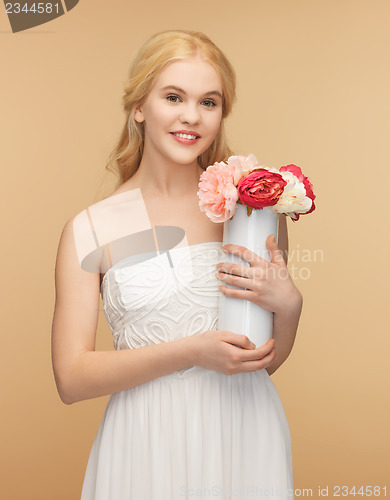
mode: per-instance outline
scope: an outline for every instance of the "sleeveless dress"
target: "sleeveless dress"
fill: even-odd
[[[226,500],[241,498],[277,498],[283,500],[294,499],[291,442],[288,422],[276,388],[266,370],[229,375],[197,366],[192,366],[111,395],[90,453],[82,489],[81,500],[177,500],[214,497]],[[171,250],[138,263],[131,257],[115,264],[105,274],[101,285],[104,313],[112,331],[115,349],[133,349],[218,329],[219,280],[215,277],[216,263],[225,261],[220,242],[207,242]]]

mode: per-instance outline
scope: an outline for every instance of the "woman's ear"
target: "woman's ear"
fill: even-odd
[[[144,121],[144,118],[143,113],[140,105],[135,108],[134,115],[134,119],[138,122],[140,123]]]

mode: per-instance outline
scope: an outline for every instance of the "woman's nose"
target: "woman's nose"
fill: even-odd
[[[191,103],[184,105],[181,110],[181,117],[180,119],[182,123],[194,123],[194,124],[198,122],[200,118],[200,115],[199,110],[197,104],[189,104]]]

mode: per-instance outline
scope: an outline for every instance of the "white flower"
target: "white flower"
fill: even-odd
[[[304,184],[298,180],[298,179],[295,175],[288,171],[282,171],[284,172],[277,171],[287,182],[283,192],[276,204],[270,207],[275,213],[282,213],[287,215],[294,219],[296,218],[293,214],[305,213],[311,208],[312,200],[306,196],[306,190]]]

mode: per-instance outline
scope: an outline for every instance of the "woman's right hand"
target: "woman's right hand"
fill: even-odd
[[[268,367],[275,359],[274,339],[272,338],[265,344],[256,348],[247,336],[224,330],[209,330],[190,338],[194,340],[195,363],[193,364],[209,369],[218,371],[228,375],[250,372],[262,369]]]

